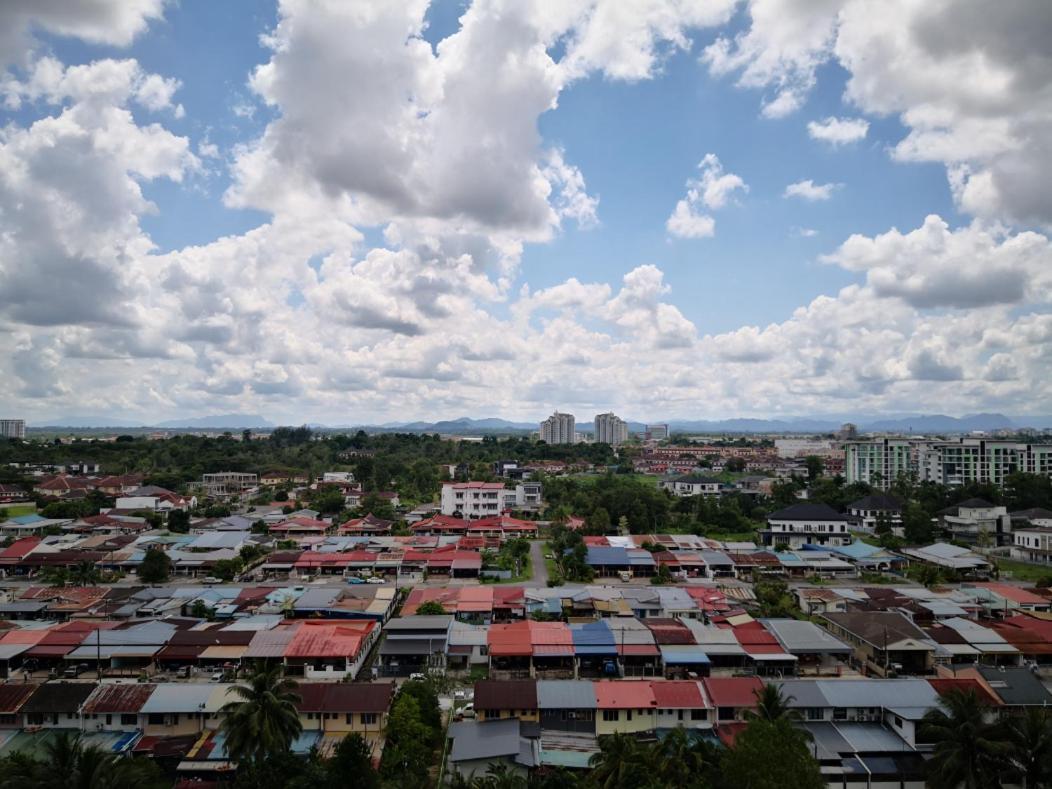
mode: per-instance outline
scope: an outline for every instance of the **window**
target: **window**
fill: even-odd
[[[847,708],[834,708],[833,713],[833,721],[847,721]]]
[[[108,725],[112,724],[112,714],[106,714],[105,717],[105,721],[106,725]]]
[[[31,713],[27,715],[27,723],[30,725],[42,725],[44,722],[44,718],[43,714],[39,713]]]
[[[606,722],[615,722],[619,720],[619,710],[603,710],[603,720]]]
[[[896,716],[894,716],[894,725],[900,729],[903,725],[903,721],[900,717]]]
[[[806,713],[807,720],[815,721],[822,720],[824,716],[822,708],[807,708]]]
[[[684,710],[681,709],[677,711],[677,716],[678,720],[682,721],[684,718]]]
[[[702,721],[707,720],[707,711],[703,709],[691,709],[691,721]]]
[[[735,716],[735,708],[731,707],[720,707],[718,710],[718,719],[725,721],[734,720]]]
[[[121,725],[136,725],[138,722],[138,716],[135,714],[121,714]]]
[[[157,713],[152,713],[148,715],[148,725],[164,725],[164,715]]]
[[[626,719],[627,721],[631,721],[633,716],[633,710],[629,709],[630,710],[626,710]]]
[[[361,721],[363,725],[376,725],[378,718],[378,713],[361,713]]]

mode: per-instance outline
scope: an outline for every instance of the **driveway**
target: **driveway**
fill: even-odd
[[[531,542],[531,553],[530,553],[532,573],[532,580],[535,585],[539,587],[546,587],[549,578],[546,563],[544,557],[546,541],[542,540],[535,540]]]

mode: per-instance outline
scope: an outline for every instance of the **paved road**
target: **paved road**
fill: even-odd
[[[535,540],[531,542],[531,560],[532,580],[533,584],[539,587],[547,587],[548,573],[546,563],[544,558],[545,546],[545,541],[541,540]]]

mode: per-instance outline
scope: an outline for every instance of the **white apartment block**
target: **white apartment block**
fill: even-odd
[[[944,441],[935,441],[927,439],[883,438],[870,441],[853,441],[845,443],[845,475],[848,483],[864,482],[885,490],[900,474],[914,474],[919,481],[929,481],[950,486],[960,486],[972,481],[985,482],[1003,486],[1007,477],[1015,471],[1052,476],[1052,445],[970,438]]]
[[[0,438],[25,439],[25,421],[21,419],[0,419]]]
[[[258,475],[253,473],[235,472],[219,472],[215,473],[207,473],[202,475],[201,487],[206,495],[216,497],[238,495],[248,490],[258,487]]]
[[[775,439],[774,444],[778,456],[784,458],[793,458],[811,456],[825,457],[833,454],[836,449],[836,444],[833,440],[812,439],[782,438],[784,439]]]
[[[1052,564],[1052,528],[1048,527],[1034,526],[1026,528],[1016,528],[1012,535],[1013,541],[1011,552],[1012,558],[1025,562],[1044,564]]]
[[[852,543],[852,537],[849,531],[851,520],[848,516],[842,515],[827,505],[819,503],[800,502],[768,516],[766,529],[761,531],[762,541],[765,546],[787,545],[791,551],[808,544],[827,546],[844,546]]]
[[[540,423],[540,440],[550,445],[561,444],[572,444],[577,442],[577,436],[575,430],[575,417],[571,414],[557,412]]]
[[[539,509],[542,505],[542,483],[527,481],[508,488],[503,483],[473,482],[444,483],[441,491],[440,510],[442,515],[474,519],[498,516],[507,511]]]
[[[628,438],[628,426],[626,422],[611,412],[594,416],[594,442],[603,443],[616,447],[626,442]]]
[[[670,435],[669,424],[649,424],[645,426],[645,435],[648,440],[658,441],[668,439]]]

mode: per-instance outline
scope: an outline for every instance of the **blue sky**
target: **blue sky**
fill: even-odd
[[[340,410],[372,417],[449,417],[486,408],[510,417],[538,416],[556,407],[616,407],[640,417],[765,415],[816,412],[988,409],[1038,413],[1050,406],[1040,387],[1047,270],[1046,207],[1018,177],[1020,156],[1040,174],[1044,163],[1025,109],[1040,99],[1023,87],[1034,60],[1001,44],[1025,18],[962,32],[995,72],[1020,77],[995,112],[973,109],[987,75],[925,38],[926,17],[871,22],[862,37],[854,0],[825,12],[798,9],[801,31],[829,27],[827,39],[783,42],[762,25],[777,0],[716,3],[669,28],[647,7],[607,18],[604,0],[580,0],[566,19],[494,0],[364,5],[360,14],[325,4],[136,0],[101,4],[98,20],[10,17],[25,36],[3,50],[11,86],[4,121],[25,134],[26,149],[8,142],[8,155],[28,158],[47,118],[74,117],[99,81],[42,91],[34,71],[48,57],[64,68],[131,59],[137,72],[112,107],[132,114],[131,126],[97,128],[95,155],[83,154],[84,174],[103,168],[116,190],[140,190],[156,210],[115,203],[110,248],[80,254],[105,271],[118,321],[86,308],[81,318],[34,313],[33,255],[43,254],[25,229],[0,254],[0,283],[19,296],[0,302],[0,330],[16,338],[4,400],[39,418],[85,410],[143,418],[248,410],[287,420],[324,420]],[[666,223],[709,154],[742,183],[722,206],[693,206],[716,221],[708,237],[678,237]],[[110,375],[138,367],[135,385],[86,409],[79,397],[92,365]],[[99,140],[157,132],[143,149],[165,163],[146,176],[133,155],[99,157]],[[832,117],[869,123],[864,137],[840,144],[813,138],[807,124]],[[151,104],[137,92],[149,74],[180,83],[170,98]],[[836,184],[825,201],[782,196],[788,184]],[[763,109],[785,93],[799,106],[787,113]],[[474,176],[496,203],[474,204]],[[422,113],[406,121],[398,107],[410,97]],[[22,181],[0,196],[24,206]],[[429,56],[413,49],[413,27],[432,48]],[[998,330],[1031,338],[1025,347],[1000,338]],[[546,42],[547,56],[530,49],[532,35]],[[462,165],[444,171],[449,156],[462,156]],[[559,206],[578,199],[578,214]]]

